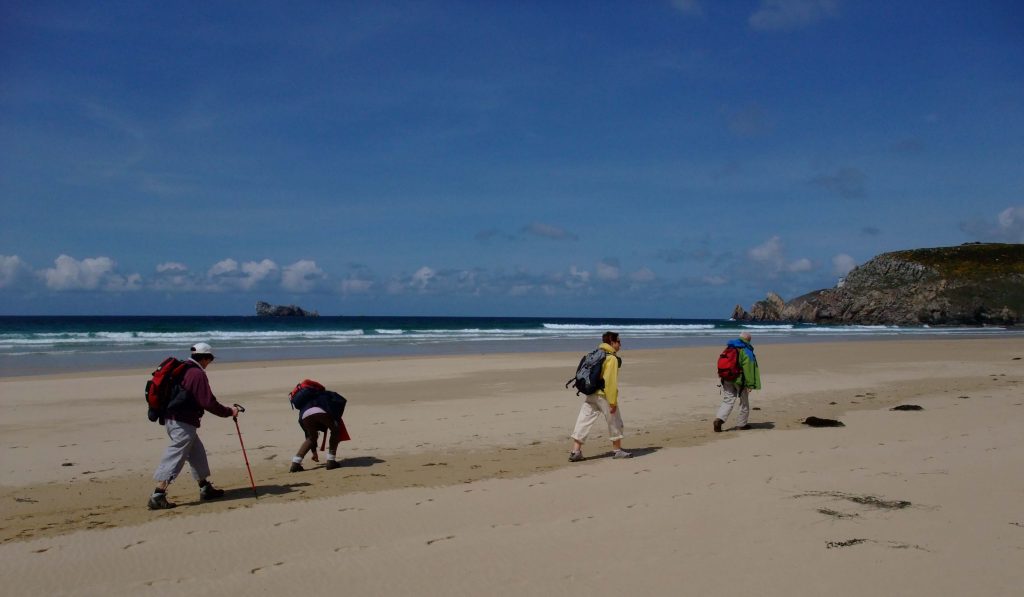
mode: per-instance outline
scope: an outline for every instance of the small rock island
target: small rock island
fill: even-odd
[[[308,311],[296,305],[272,305],[263,301],[257,301],[256,306],[256,316],[261,317],[319,317],[318,311]]]

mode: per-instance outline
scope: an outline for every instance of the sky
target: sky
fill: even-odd
[[[1024,6],[1015,1],[898,2],[835,0],[464,1],[372,2],[5,2],[0,3],[0,315],[252,315],[257,300],[318,310],[322,315],[429,315],[723,318],[774,291],[787,299],[834,284],[852,268],[885,251],[976,242],[1024,242]]]

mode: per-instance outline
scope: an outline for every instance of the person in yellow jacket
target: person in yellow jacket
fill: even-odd
[[[608,425],[609,437],[614,449],[612,457],[616,459],[629,458],[632,454],[622,449],[621,442],[623,435],[623,423],[618,402],[618,370],[622,362],[617,354],[621,347],[621,341],[617,332],[604,332],[599,348],[607,354],[602,365],[601,377],[604,382],[603,388],[592,394],[587,395],[582,405],[571,436],[573,443],[569,462],[583,461],[582,446],[598,416],[603,415]]]

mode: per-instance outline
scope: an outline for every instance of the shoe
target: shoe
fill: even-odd
[[[713,426],[713,430],[717,433],[722,431],[722,428],[724,424],[724,421],[716,418],[714,421]]]
[[[328,460],[325,468],[328,470],[332,470],[340,467],[340,463],[338,461],[334,460]]]
[[[752,426],[749,424],[745,424],[745,425],[737,427],[738,430],[748,430],[752,429]]]
[[[301,472],[305,470],[301,464],[302,463],[295,463],[293,462],[290,467],[289,471],[290,473]]]
[[[166,493],[155,493],[148,499],[148,509],[153,510],[170,509],[176,507],[176,504],[169,502],[166,497]]]
[[[581,450],[577,452],[571,452],[569,458],[569,462],[579,462],[584,460]]]
[[[631,458],[632,454],[622,449],[618,449],[613,452],[612,459],[622,459]]]
[[[210,483],[208,483],[200,488],[200,499],[203,501],[217,499],[223,497],[225,493],[224,490],[215,487]]]

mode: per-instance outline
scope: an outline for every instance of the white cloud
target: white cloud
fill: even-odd
[[[350,278],[341,281],[340,286],[341,293],[345,295],[356,294],[368,294],[374,285],[374,281],[365,279]]]
[[[207,273],[208,277],[215,278],[227,274],[238,272],[238,263],[234,260],[229,258],[218,262],[209,269]]]
[[[183,264],[176,262],[165,262],[156,266],[156,274],[150,283],[150,287],[156,290],[165,291],[194,291],[200,286],[197,282],[195,276],[189,272],[188,267]]]
[[[828,18],[835,18],[838,14],[839,4],[837,0],[762,0],[760,8],[749,17],[748,22],[752,29],[764,31],[788,31],[807,27]]]
[[[997,226],[994,232],[993,236],[998,239],[1005,240],[1009,242],[1019,243],[1024,242],[1024,206],[1009,207],[998,215],[997,222]]]
[[[722,276],[718,275],[711,275],[709,276],[705,276],[701,279],[704,283],[710,286],[721,286],[725,285],[729,283],[728,279]]]
[[[591,275],[589,271],[579,269],[575,266],[571,266],[569,271],[568,276],[565,280],[565,285],[570,288],[579,288],[586,285],[590,282]]]
[[[614,281],[619,279],[620,275],[620,269],[617,262],[614,260],[605,260],[598,262],[596,268],[596,278],[603,281]]]
[[[30,269],[26,263],[17,256],[12,256],[0,255],[0,288],[14,287],[23,279],[27,277],[30,273]]]
[[[778,236],[774,236],[763,243],[748,250],[748,256],[754,261],[758,263],[769,265],[775,270],[780,270],[783,266],[784,261],[783,250],[781,240]]]
[[[840,276],[846,276],[856,265],[855,259],[846,253],[836,255],[832,258],[833,270],[833,274]]]
[[[800,258],[786,266],[786,270],[790,272],[796,273],[809,271],[813,269],[813,264],[808,258]]]
[[[811,271],[814,267],[813,262],[806,258],[800,258],[788,263],[786,259],[785,252],[781,239],[777,236],[773,236],[763,243],[748,250],[747,254],[748,258],[760,266],[770,275],[774,275],[783,272],[797,273]]]
[[[108,257],[87,258],[80,261],[62,253],[55,261],[55,267],[42,270],[39,274],[49,289],[58,291],[77,290],[104,290],[113,291],[138,290],[141,286],[141,277],[137,274],[132,274],[126,277],[116,273],[116,263]]]
[[[276,276],[280,269],[276,263],[268,259],[257,262],[253,261],[246,262],[240,265],[233,259],[229,258],[217,262],[206,273],[213,291],[221,291],[233,289],[250,290],[264,281]]]
[[[286,290],[299,293],[311,291],[316,285],[317,281],[324,278],[324,272],[318,267],[314,261],[308,260],[300,260],[295,263],[285,267],[282,273],[281,280],[281,286]],[[269,275],[269,270],[263,275]],[[263,265],[268,261],[264,260]],[[276,270],[276,265],[274,265],[274,270]]]
[[[646,267],[641,267],[640,269],[630,274],[630,279],[636,283],[649,283],[654,281],[657,277],[653,271]]]
[[[183,264],[175,262],[168,262],[157,265],[156,270],[159,273],[175,272],[180,273],[187,272],[188,268]]]
[[[436,275],[436,271],[428,266],[423,266],[416,271],[411,277],[410,282],[410,286],[421,290],[425,289],[430,282]]]
[[[279,269],[276,263],[268,259],[265,259],[259,262],[247,262],[242,265],[241,269],[245,276],[243,283],[243,288],[247,290],[258,284],[269,277],[278,272]],[[301,261],[297,263],[308,263]]]

